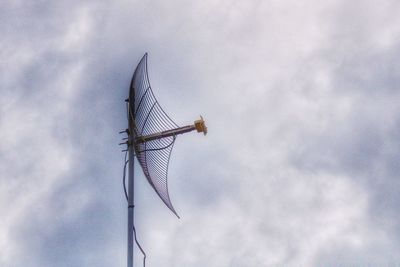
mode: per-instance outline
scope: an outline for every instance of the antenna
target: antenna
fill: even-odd
[[[136,156],[146,178],[155,191],[168,208],[179,218],[177,213],[172,204],[169,196],[167,178],[169,161],[172,149],[176,139],[177,135],[187,133],[196,130],[207,135],[207,128],[202,117],[191,125],[180,127],[168,116],[162,108],[154,95],[149,81],[147,69],[147,52],[141,59],[134,72],[130,87],[129,98],[125,100],[127,103],[128,129],[119,133],[126,133],[128,136],[121,145],[126,144],[127,146],[126,152],[129,153],[129,159],[125,163],[125,167],[128,162],[128,192],[125,191],[128,202],[128,227],[127,250],[127,267],[133,267],[133,260],[134,238],[145,257],[146,257],[136,239],[136,235],[134,227],[134,157]]]

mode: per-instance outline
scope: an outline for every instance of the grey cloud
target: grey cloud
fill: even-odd
[[[136,220],[139,236],[148,253],[148,266],[191,266],[316,266],[356,264],[387,264],[398,262],[396,235],[398,231],[396,185],[398,149],[397,96],[396,92],[399,25],[395,15],[399,5],[388,0],[381,4],[337,1],[318,3],[211,1],[191,3],[181,1],[171,2],[101,3],[87,1],[28,4],[12,2],[1,9],[2,51],[1,75],[0,158],[5,165],[0,166],[0,212],[3,219],[0,231],[0,265],[6,266],[46,266],[100,266],[123,265],[125,261],[125,206],[121,181],[123,156],[116,144],[119,140],[118,131],[126,126],[124,101],[134,66],[145,51],[149,52],[150,79],[161,104],[179,124],[189,123],[203,112],[211,131],[206,138],[195,135],[181,137],[174,148],[169,177],[172,200],[183,219],[178,220],[168,212],[136,168]],[[20,119],[29,121],[21,126]]]

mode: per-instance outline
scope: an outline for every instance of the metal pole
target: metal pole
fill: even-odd
[[[128,233],[127,240],[127,266],[129,267],[133,267],[133,257],[134,253],[133,238],[133,233],[134,211],[134,155],[133,140],[133,136],[132,133],[129,137],[129,160],[128,183],[128,228],[127,235]]]

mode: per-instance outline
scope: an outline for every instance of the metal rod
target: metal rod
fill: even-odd
[[[133,142],[131,141],[128,149],[129,151],[129,160],[128,183],[128,213],[127,246],[127,266],[129,267],[133,267],[134,245],[133,235],[134,217],[134,147],[132,144]],[[130,135],[130,139],[132,139],[134,135]]]
[[[185,126],[170,130],[164,131],[157,133],[144,136],[140,136],[136,138],[136,144],[141,143],[158,139],[166,137],[174,136],[180,134],[186,133],[197,129],[195,127],[194,125],[187,125],[189,126]]]

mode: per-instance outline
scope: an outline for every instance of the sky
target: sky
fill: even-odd
[[[206,137],[193,133],[178,137],[173,150],[169,168],[169,189],[172,202],[181,219],[177,219],[165,206],[147,182],[137,163],[135,171],[135,220],[138,237],[147,253],[147,266],[217,267],[294,266],[400,266],[400,193],[400,90],[400,2],[393,0],[371,1],[317,0],[215,1],[150,0],[146,1],[33,1],[3,0],[0,9],[0,267],[86,267],[126,266],[126,205],[122,184],[123,155],[118,132],[127,127],[124,103],[134,68],[144,53],[148,52],[149,77],[155,94],[165,111],[181,126],[190,124],[202,114],[210,131]],[[141,266],[141,256],[136,249],[135,266]]]

